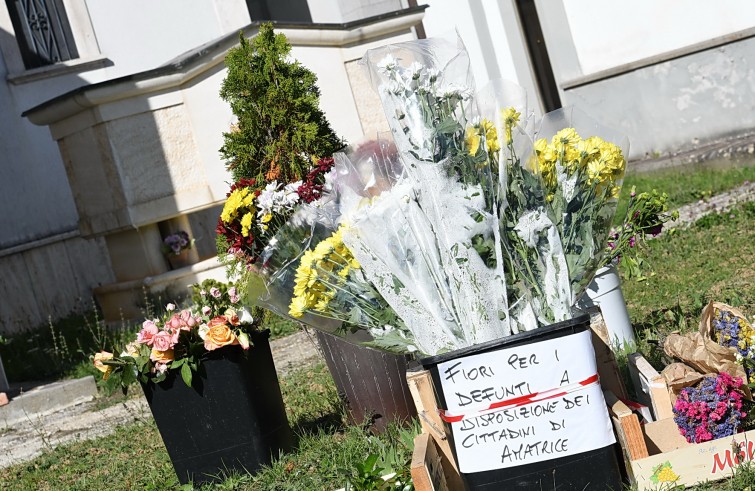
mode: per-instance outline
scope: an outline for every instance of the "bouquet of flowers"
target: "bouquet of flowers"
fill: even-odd
[[[742,385],[741,377],[734,378],[726,372],[722,372],[715,377],[707,377],[696,387],[689,387],[682,389],[673,409],[675,415],[674,419],[679,428],[681,434],[691,443],[699,443],[733,435],[741,430],[743,420],[748,414],[742,410],[743,405],[742,401],[743,396],[739,389]]]
[[[622,270],[625,278],[645,279],[642,272],[644,262],[639,251],[645,243],[648,236],[655,237],[660,234],[665,223],[678,219],[678,211],[668,212],[667,193],[660,193],[654,189],[649,192],[636,193],[635,187],[632,187],[628,206],[621,225],[611,229],[608,240],[608,253],[603,261],[603,265],[613,262],[618,263]]]
[[[737,311],[727,310],[714,307],[712,322],[713,337],[720,345],[734,349],[736,352],[736,358],[739,363],[743,364],[748,378],[748,382],[755,383],[755,330],[747,319]]]
[[[468,58],[461,44],[435,40],[422,40],[369,51],[363,60],[383,103],[395,143],[396,155],[336,155],[329,194],[293,213],[262,253],[266,289],[261,304],[319,328],[354,336],[355,340],[388,349],[436,354],[469,346],[570,318],[573,305],[606,255],[606,244],[625,167],[626,139],[615,135],[572,109],[545,116],[536,135],[521,89],[496,84],[475,95]]]
[[[235,269],[243,271],[243,267],[255,264],[264,248],[277,231],[288,219],[299,204],[312,202],[320,197],[325,181],[325,176],[333,165],[333,158],[323,158],[300,180],[285,184],[281,183],[276,180],[260,184],[254,179],[241,179],[232,185],[228,194],[216,228],[218,250],[226,255],[222,256],[229,266],[243,266]]]
[[[623,155],[628,145],[625,138],[613,134],[572,107],[547,114],[541,123],[530,155],[517,160],[514,142],[507,143],[508,152],[506,208],[502,214],[502,232],[509,242],[514,264],[518,266],[524,284],[532,293],[532,306],[541,324],[556,322],[571,318],[571,307],[584,291],[601,262],[617,203],[626,163]]]
[[[121,374],[121,383],[124,388],[134,381],[159,383],[164,380],[170,370],[178,370],[186,386],[191,386],[193,375],[198,371],[202,359],[207,353],[224,347],[237,345],[244,349],[250,348],[249,332],[256,328],[254,320],[248,310],[239,304],[239,297],[235,286],[228,286],[210,281],[193,287],[197,303],[188,308],[180,310],[172,303],[166,305],[164,314],[160,317],[145,320],[134,341],[129,342],[119,356],[103,350],[93,356],[94,366],[103,373],[103,379],[107,380],[113,373]]]
[[[183,231],[179,231],[169,235],[163,239],[162,252],[166,255],[173,255],[178,256],[184,251],[192,248],[194,241],[195,240],[190,238],[187,232]]]

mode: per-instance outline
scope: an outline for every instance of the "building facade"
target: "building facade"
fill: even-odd
[[[323,109],[337,133],[352,143],[386,128],[377,97],[371,93],[358,61],[367,49],[398,41],[458,33],[469,52],[478,89],[497,77],[512,80],[528,90],[530,107],[538,114],[573,104],[603,123],[629,135],[632,158],[639,159],[695,147],[718,139],[752,133],[755,119],[755,5],[747,0],[665,2],[638,0],[630,5],[616,0],[425,0],[426,9],[411,0],[184,0],[105,2],[90,0],[12,0],[0,6],[0,109],[3,115],[0,142],[5,164],[0,167],[0,296],[0,334],[32,327],[91,305],[92,291],[131,281],[130,286],[154,285],[176,276],[154,249],[162,234],[177,226],[189,227],[198,237],[199,262],[211,260],[214,219],[229,180],[217,150],[234,117],[216,94],[223,77],[222,57],[240,29],[253,36],[255,21],[275,20],[294,46],[293,55],[318,75]],[[116,190],[102,184],[117,182]],[[122,202],[114,197],[123,190]]]

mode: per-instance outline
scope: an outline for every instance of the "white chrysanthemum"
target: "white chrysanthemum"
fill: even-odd
[[[378,62],[376,66],[379,71],[386,73],[388,73],[396,69],[398,65],[398,60],[393,56],[389,54],[379,62]]]

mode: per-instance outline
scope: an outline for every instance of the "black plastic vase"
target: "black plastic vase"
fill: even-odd
[[[180,484],[222,481],[229,471],[254,473],[284,451],[290,450],[295,442],[288,423],[268,340],[269,330],[251,334],[253,345],[247,352],[237,346],[229,346],[210,352],[201,364],[201,372],[193,377],[192,387],[187,387],[179,375],[173,372],[162,383],[141,385],[179,480]]]

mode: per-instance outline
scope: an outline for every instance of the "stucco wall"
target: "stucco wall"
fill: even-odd
[[[0,169],[0,270],[4,273],[0,285],[0,333],[30,327],[47,321],[48,315],[56,318],[69,312],[79,299],[90,304],[91,288],[114,280],[107,251],[101,239],[83,239],[76,236],[78,216],[60,152],[46,127],[36,126],[20,116],[22,112],[56,96],[80,86],[153,68],[172,59],[186,51],[248,24],[250,20],[243,0],[212,2],[201,0],[180,0],[105,2],[88,0],[71,2],[79,10],[68,13],[72,22],[88,22],[97,56],[106,58],[105,66],[88,66],[65,73],[52,72],[29,78],[6,80],[10,72],[18,76],[19,71],[10,69],[6,49],[18,49],[9,24],[5,4],[0,4],[0,42],[4,48],[0,63],[0,149],[4,162]]]
[[[693,147],[708,140],[752,130],[755,125],[755,37],[657,64],[567,90],[563,97],[564,103],[575,105],[628,135],[631,143],[630,157],[643,157],[687,147]]]
[[[755,26],[755,3],[750,0],[693,0],[675,1],[635,0],[631,2],[616,0],[563,0],[564,9],[582,73],[588,74],[670,51]]]

